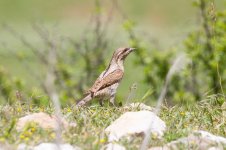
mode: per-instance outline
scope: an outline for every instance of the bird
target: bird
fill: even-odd
[[[118,48],[118,49],[114,51],[113,55],[110,62],[108,66],[99,76],[96,80],[91,88],[86,92],[86,96],[82,99],[77,102],[76,106],[83,106],[87,104],[90,101],[95,98],[99,99],[99,102],[102,107],[103,105],[103,100],[108,99],[113,106],[115,106],[115,96],[116,92],[121,80],[122,80],[124,73],[124,63],[125,59],[131,52],[135,50],[135,48]]]

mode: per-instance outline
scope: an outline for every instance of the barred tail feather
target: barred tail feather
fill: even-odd
[[[78,106],[82,106],[86,104],[88,102],[92,100],[92,97],[90,93],[89,95],[88,95],[79,101],[78,101],[76,105]]]

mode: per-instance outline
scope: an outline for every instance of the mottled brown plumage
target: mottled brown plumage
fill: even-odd
[[[134,50],[134,48],[120,48],[115,51],[109,64],[109,65],[106,70],[102,72],[93,85],[88,91],[87,94],[87,96],[85,97],[77,103],[77,106],[81,106],[86,104],[88,102],[94,98],[98,98],[100,99],[100,103],[102,106],[102,103],[103,99],[108,98],[109,98],[111,103],[114,105],[114,100],[117,88],[120,82],[123,77],[124,71],[124,66],[123,64],[125,59],[128,55],[128,54]]]

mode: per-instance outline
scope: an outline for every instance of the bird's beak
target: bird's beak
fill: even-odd
[[[132,51],[136,49],[137,48],[129,48],[129,51]]]

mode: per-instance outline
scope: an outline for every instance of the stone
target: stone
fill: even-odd
[[[150,128],[151,130],[151,134],[155,136],[157,138],[161,138],[163,135],[166,128],[165,122],[163,121],[156,115],[152,112],[148,111],[139,111],[137,112],[127,112],[122,115],[117,119],[109,126],[105,129],[105,133],[106,131],[109,135],[108,136],[108,140],[109,142],[116,141],[125,136],[136,135],[145,135]]]
[[[56,149],[65,150],[82,150],[79,147],[73,146],[69,144],[61,144],[57,145],[54,143],[42,143],[38,145],[33,147],[34,146],[30,146],[25,144],[20,144],[17,149],[18,150],[58,150]]]
[[[11,145],[7,143],[4,143],[4,144],[0,142],[0,150],[14,150],[16,148]]]
[[[115,143],[110,143],[106,145],[105,144],[104,148],[100,149],[103,150],[125,150],[127,149],[123,146]]]
[[[22,143],[18,145],[17,150],[33,150],[33,147],[31,146],[26,145],[25,143]]]
[[[210,133],[205,131],[199,130],[200,131],[195,131],[188,136],[171,142],[161,147],[153,147],[148,150],[178,150],[182,148],[183,149],[188,149],[205,150],[203,149],[210,150],[222,150],[226,149],[226,138],[220,136],[216,136]]]
[[[72,126],[76,126],[76,124],[74,123],[69,123],[64,119],[63,118],[59,121],[58,120],[58,118],[54,115],[51,116],[51,115],[41,112],[40,113],[36,113],[30,114],[20,118],[18,121],[16,125],[16,129],[19,131],[20,131],[29,123],[33,123],[39,124],[37,125],[44,129],[50,129],[57,130],[58,124],[60,122],[61,127],[66,128],[67,128],[72,125]]]

